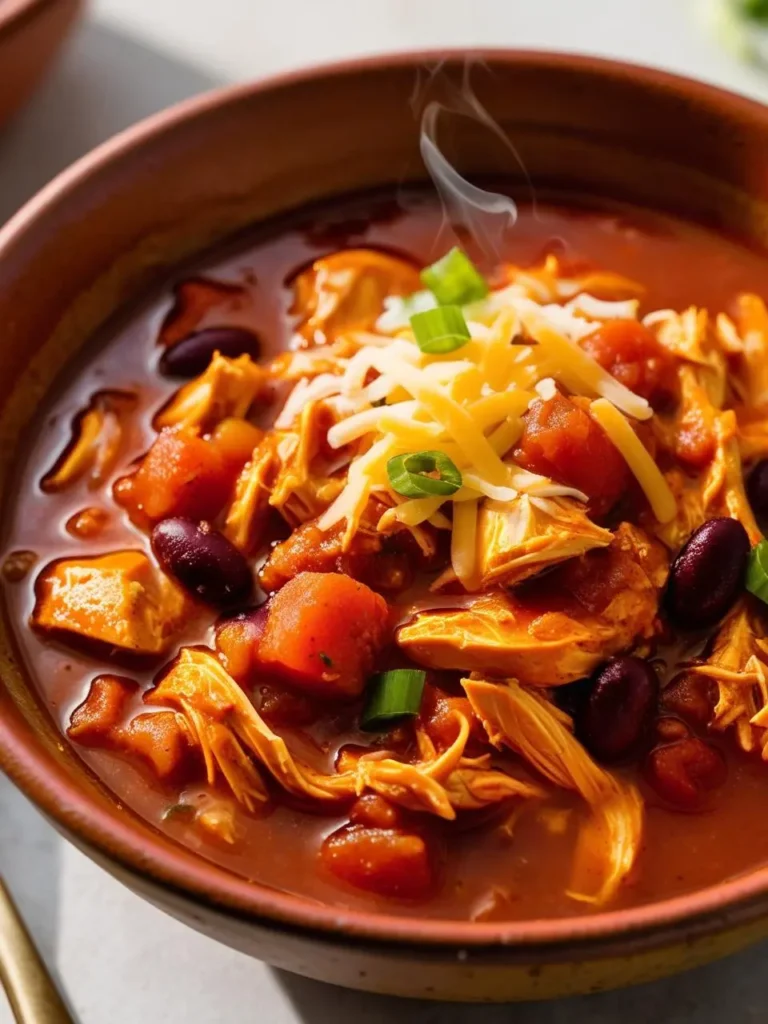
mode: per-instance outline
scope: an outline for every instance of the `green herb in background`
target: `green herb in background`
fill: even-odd
[[[746,18],[768,23],[768,0],[737,0],[735,5],[738,11]]]
[[[705,9],[709,16],[710,28],[720,44],[740,60],[752,64],[768,67],[768,0],[710,0]]]

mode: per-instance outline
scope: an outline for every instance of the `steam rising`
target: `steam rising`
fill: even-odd
[[[451,222],[465,227],[485,257],[491,262],[498,262],[502,257],[506,234],[516,222],[518,214],[516,203],[509,197],[477,187],[462,176],[444,155],[437,142],[438,123],[442,114],[458,115],[471,119],[489,129],[514,156],[516,162],[522,166],[519,155],[501,128],[493,119],[474,94],[469,82],[470,63],[465,66],[462,83],[458,89],[449,82],[443,84],[449,91],[449,102],[432,100],[424,106],[421,119],[420,149],[423,160],[441,199],[447,219]],[[429,80],[435,79],[440,71],[439,65]]]

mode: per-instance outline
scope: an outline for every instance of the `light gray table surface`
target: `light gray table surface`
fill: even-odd
[[[669,0],[299,0],[273,3],[259,0],[98,0],[57,68],[25,112],[0,135],[0,223],[58,171],[104,139],[154,111],[213,86],[343,56],[444,45],[533,47],[598,53],[656,65],[692,75],[768,100],[768,76],[734,62],[706,33],[704,3]],[[723,962],[685,975],[622,992],[519,1007],[471,1007],[409,1002],[344,991],[273,970],[197,935],[134,896],[57,836],[19,794],[0,777],[0,870],[8,879],[44,953],[60,975],[80,1024],[235,1024],[257,1020],[271,1024],[335,1024],[340,1021],[465,1024],[500,1024],[504,1021],[582,1024],[701,1021],[737,1023],[768,1020],[768,945],[759,946]],[[0,994],[0,1024],[10,1024],[10,1013]]]

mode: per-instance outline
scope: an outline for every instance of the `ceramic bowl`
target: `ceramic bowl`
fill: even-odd
[[[22,105],[37,85],[54,59],[84,5],[84,0],[0,0],[0,125]]]
[[[0,231],[0,496],[22,434],[56,374],[115,312],[129,305],[180,262],[266,217],[339,194],[424,176],[410,101],[419,72],[442,61],[442,75],[460,83],[465,57],[454,52],[383,57],[313,69],[208,94],[163,113],[115,138],[62,174]],[[405,995],[470,1000],[540,998],[640,981],[706,961],[768,934],[768,866],[689,895],[627,910],[595,912],[578,918],[475,923],[344,910],[247,882],[185,850],[117,803],[70,749],[38,702],[14,650],[8,623],[0,616],[0,766],[70,839],[130,887],[195,928],[282,968],[342,985]],[[486,68],[475,80],[478,96],[515,144],[535,187],[598,200],[609,196],[716,226],[763,249],[768,243],[768,109],[707,86],[647,69],[575,56],[498,51],[474,55]],[[479,137],[458,155],[465,172],[510,173],[506,158]]]

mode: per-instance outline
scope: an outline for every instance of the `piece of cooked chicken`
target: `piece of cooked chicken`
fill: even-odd
[[[474,678],[461,681],[474,712],[483,724],[491,743],[498,747],[507,746],[523,757],[541,774],[556,785],[577,792],[591,808],[591,818],[580,831],[569,895],[578,900],[599,904],[611,900],[633,866],[640,848],[643,824],[643,803],[635,787],[622,781],[595,763],[569,729],[571,720],[537,692],[527,690],[515,680],[492,682]]]
[[[672,520],[663,524],[654,522],[649,525],[656,536],[673,551],[677,551],[688,539],[693,531],[708,519],[721,516],[737,519],[745,528],[752,543],[758,543],[763,535],[756,521],[745,492],[742,460],[744,456],[744,436],[732,410],[714,413],[711,423],[714,446],[705,471],[692,478],[675,467],[664,474],[675,499],[677,512]]]
[[[233,500],[227,513],[224,533],[231,542],[243,552],[250,554],[259,546],[270,508],[276,508],[294,528],[317,516],[328,507],[344,487],[344,477],[328,475],[327,460],[318,457],[331,419],[323,402],[313,401],[304,406],[295,429],[268,432],[254,452],[252,459],[243,469],[237,482]]]
[[[166,577],[158,572],[144,552],[125,550],[102,556],[58,560],[45,567],[37,579],[36,590],[37,600],[30,622],[35,629],[79,636],[140,655],[159,655],[166,650],[185,618],[190,604],[182,591]]]
[[[747,293],[739,296],[737,303],[736,325],[742,345],[742,352],[731,378],[734,387],[740,392],[740,396],[746,405],[755,412],[768,410],[768,311],[763,300],[757,295]]]
[[[233,359],[216,352],[206,370],[198,377],[179,389],[171,399],[155,416],[152,427],[158,431],[165,427],[184,427],[211,430],[226,417],[245,417],[255,398],[268,393],[269,379],[267,371],[256,363],[246,354]]]
[[[717,415],[715,422],[716,447],[713,459],[702,482],[702,494],[705,508],[709,515],[725,515],[740,521],[748,533],[751,543],[756,544],[764,538],[758,526],[745,492],[744,476],[738,439],[738,428],[735,414],[731,409]]]
[[[739,602],[729,613],[722,623],[712,645],[712,649],[703,663],[691,667],[690,673],[712,679],[718,686],[718,698],[710,724],[711,728],[720,731],[733,727],[739,744],[747,753],[761,747],[764,758],[768,758],[768,653],[763,635],[764,631],[753,603],[746,599]]]
[[[107,480],[116,465],[124,440],[125,419],[134,411],[137,404],[137,397],[134,393],[114,390],[104,390],[92,395],[88,404],[76,418],[72,426],[72,438],[52,469],[41,479],[41,487],[47,493],[53,493],[63,490],[82,478],[87,477],[89,488],[97,488]]]
[[[370,329],[382,311],[385,297],[411,294],[421,287],[418,269],[410,262],[373,249],[348,249],[318,259],[295,279],[293,312],[300,316],[298,331],[310,342],[320,344],[331,341],[343,331]]]
[[[637,528],[623,522],[617,531],[610,546],[570,561],[517,593],[498,591],[481,595],[466,608],[420,612],[397,632],[397,642],[415,662],[429,667],[486,672],[518,678],[523,683],[536,686],[556,686],[588,676],[602,660],[654,633],[659,591],[666,577],[667,559],[663,547]]]
[[[496,585],[512,586],[545,569],[570,558],[582,555],[593,548],[606,547],[612,542],[611,532],[596,525],[588,518],[584,504],[568,498],[534,498],[524,494],[509,502],[489,500],[482,503],[478,518],[478,555],[481,590]]]
[[[271,730],[244,693],[210,651],[184,647],[170,669],[145,699],[148,704],[174,707],[185,720],[190,741],[202,752],[210,784],[222,776],[237,800],[249,809],[269,798],[261,769],[268,771],[283,788],[300,797],[327,804],[347,800],[368,790],[384,796],[392,803],[452,820],[458,810],[472,810],[512,798],[527,799],[542,796],[541,787],[463,757],[470,727],[466,716],[455,714],[457,733],[451,745],[439,752],[434,747],[425,751],[423,760],[407,764],[378,749],[341,760],[338,771],[328,775],[307,765],[292,754],[284,739]]]

